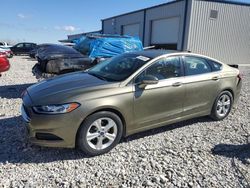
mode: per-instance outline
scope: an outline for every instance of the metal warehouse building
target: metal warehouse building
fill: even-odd
[[[125,34],[139,37],[143,42],[144,46],[149,46],[154,45],[158,48],[174,49],[194,52],[210,56],[217,59],[230,64],[250,64],[250,4],[224,1],[185,0],[178,0],[175,1],[148,8],[120,15],[105,19],[102,20],[102,32],[105,34]]]

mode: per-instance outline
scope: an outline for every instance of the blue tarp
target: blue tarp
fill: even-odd
[[[94,38],[88,37],[83,37],[77,40],[75,40],[76,45],[75,46],[76,49],[82,53],[89,56],[91,58],[103,57],[104,58],[116,56],[116,55],[128,52],[139,51],[143,50],[143,46],[141,41],[136,37],[125,36],[123,37],[112,37],[107,37]]]

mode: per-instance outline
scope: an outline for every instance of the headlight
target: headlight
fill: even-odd
[[[33,109],[36,113],[45,114],[59,114],[68,113],[74,110],[80,106],[80,104],[76,103],[70,103],[68,104],[52,105],[39,106],[33,107]]]

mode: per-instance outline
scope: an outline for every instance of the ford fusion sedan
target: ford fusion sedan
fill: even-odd
[[[28,88],[23,95],[22,116],[28,124],[29,134],[31,142],[42,146],[57,147],[67,147],[72,148],[77,147],[89,155],[98,155],[107,152],[120,142],[120,138],[139,132],[196,117],[209,115],[215,120],[221,120],[227,117],[239,97],[242,83],[240,74],[238,69],[208,57],[191,53],[169,51],[149,50],[139,52],[127,53],[103,62],[85,72],[71,73],[41,82]]]

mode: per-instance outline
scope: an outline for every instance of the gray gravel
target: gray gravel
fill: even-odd
[[[131,136],[125,139],[114,149],[105,155],[88,158],[78,151],[71,149],[60,149],[39,147],[30,144],[27,139],[25,125],[21,119],[19,110],[21,103],[20,95],[23,90],[31,84],[38,81],[31,73],[31,68],[36,63],[25,56],[11,58],[11,69],[0,78],[0,187],[224,187],[247,187],[246,179],[250,182],[250,145],[246,143],[246,132],[243,131],[242,127],[250,132],[250,67],[241,69],[244,75],[244,82],[240,101],[229,117],[222,122],[215,122],[206,117],[191,120]]]

